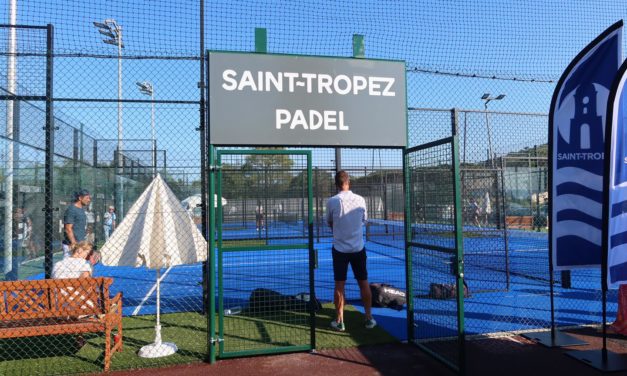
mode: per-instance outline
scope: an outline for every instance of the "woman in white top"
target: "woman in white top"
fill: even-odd
[[[56,263],[55,263],[52,274],[52,278],[56,279],[75,278],[84,278],[92,276],[92,265],[98,261],[98,256],[92,251],[93,247],[91,243],[87,241],[81,241],[73,245],[71,249],[71,256],[63,259]]]
[[[98,254],[93,251],[93,247],[91,243],[87,241],[81,241],[71,246],[70,251],[70,257],[63,258],[60,262],[55,263],[52,274],[52,279],[88,278],[92,276],[92,266],[97,262],[99,258]],[[81,288],[68,287],[66,288],[61,288],[59,299],[63,299],[63,305],[68,304],[72,305],[81,304],[81,309],[85,309],[88,307],[94,307],[95,303],[86,296]],[[82,340],[80,336],[78,341]]]

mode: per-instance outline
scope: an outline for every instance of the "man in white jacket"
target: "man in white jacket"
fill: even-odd
[[[376,327],[376,322],[373,318],[371,312],[372,301],[371,292],[367,277],[367,258],[363,238],[363,226],[367,220],[367,211],[364,197],[353,193],[350,189],[350,179],[348,173],[344,171],[338,171],[335,177],[335,183],[339,193],[328,200],[326,218],[328,225],[332,228],[333,240],[332,255],[335,285],[334,300],[336,311],[336,319],[331,322],[331,327],[339,331],[345,331],[343,316],[345,297],[345,286],[349,264],[358,283],[365,311],[366,318],[365,327],[369,329]]]

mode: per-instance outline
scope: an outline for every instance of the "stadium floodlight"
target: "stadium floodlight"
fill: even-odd
[[[103,42],[108,44],[117,45],[121,48],[125,48],[122,41],[122,27],[113,19],[107,19],[103,22],[93,22],[93,24],[98,30],[102,34],[110,39],[103,39]]]
[[[106,36],[112,39],[113,40],[117,37],[112,33],[106,29],[98,29],[98,30],[101,34]],[[117,43],[116,41],[113,42]]]
[[[151,132],[152,154],[153,177],[156,176],[156,160],[157,162],[156,153],[155,124],[155,112],[154,91],[152,83],[148,81],[141,82],[136,82],[140,92],[151,97]]]
[[[494,166],[494,156],[492,148],[491,129],[489,120],[488,107],[488,103],[491,101],[502,100],[505,96],[505,94],[500,94],[496,97],[492,97],[490,93],[484,93],[481,98],[484,102],[484,108],[486,120],[486,124],[488,144],[488,152],[489,156],[488,157],[491,162],[493,168]]]
[[[109,38],[101,40],[106,44],[118,46],[118,117],[117,121],[118,125],[117,160],[117,175],[120,180],[120,183],[115,195],[116,202],[115,205],[119,216],[124,216],[123,180],[122,176],[123,172],[123,164],[121,153],[123,149],[123,133],[122,110],[122,50],[124,46],[122,39],[122,27],[113,19],[106,19],[102,22],[93,21],[93,25],[98,29],[99,33]],[[121,222],[121,217],[117,219]]]
[[[143,82],[136,82],[136,84],[138,87],[141,93],[153,96],[153,87],[151,82],[145,81]]]
[[[502,100],[505,96],[505,94],[499,94],[498,96],[494,97],[492,97],[490,93],[486,93],[482,95],[481,99],[485,101],[484,105],[484,109],[487,111],[487,104],[491,101]]]

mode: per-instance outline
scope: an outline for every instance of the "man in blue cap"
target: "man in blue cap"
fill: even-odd
[[[71,246],[81,241],[85,240],[86,236],[87,217],[86,216],[85,209],[91,201],[91,197],[89,191],[85,189],[81,189],[74,194],[74,202],[68,206],[64,214],[63,220],[64,228],[64,233],[63,248],[64,258],[70,256],[71,252],[70,253]]]

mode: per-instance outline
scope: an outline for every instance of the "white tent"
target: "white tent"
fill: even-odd
[[[157,295],[157,315],[155,343],[145,346],[140,350],[139,355],[143,357],[156,357],[169,355],[177,351],[176,344],[161,342],[160,309],[160,269],[178,265],[194,263],[207,260],[207,245],[201,233],[175,195],[158,174],[129,210],[123,220],[100,250],[103,264],[111,266],[145,266],[152,269],[156,269],[157,277],[156,287]]]
[[[181,203],[186,210],[192,215],[194,208],[199,207],[202,201],[200,193],[190,196],[181,201]],[[218,200],[218,196],[214,193],[214,207],[218,208],[217,207]],[[223,207],[227,205],[227,200],[222,196],[221,201]]]

